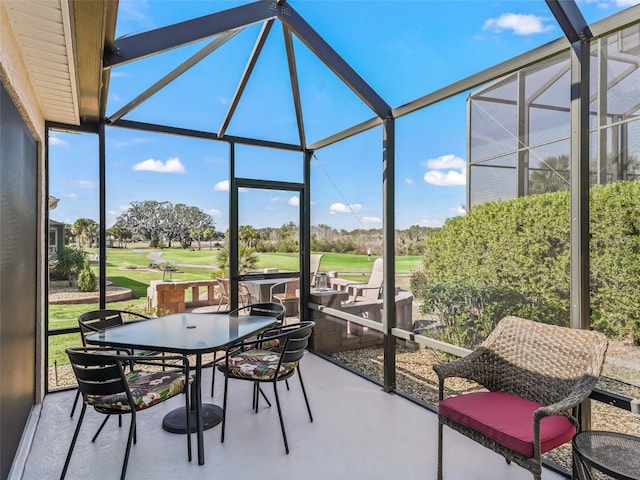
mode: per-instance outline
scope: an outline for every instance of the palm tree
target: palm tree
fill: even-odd
[[[255,269],[258,262],[258,257],[255,249],[246,245],[239,245],[239,269],[240,273],[245,273],[248,271]],[[222,270],[224,275],[227,275],[229,271],[229,251],[227,247],[218,253],[217,258],[219,268]]]
[[[541,161],[541,165],[539,169],[531,169],[529,188],[529,193],[533,194],[562,191],[569,189],[569,157],[566,155],[550,156]]]

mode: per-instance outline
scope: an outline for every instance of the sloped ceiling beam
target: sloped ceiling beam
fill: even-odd
[[[293,99],[301,147],[306,148],[306,140],[304,126],[303,115],[301,103],[299,86],[295,56],[292,35],[290,30],[284,25],[283,26],[284,39],[285,45],[292,91]]]
[[[278,18],[339,78],[370,108],[382,119],[391,117],[392,109],[350,66],[345,60],[341,58],[321,36],[289,5],[284,0],[278,4]]]
[[[240,100],[266,41],[274,22],[274,18],[264,23],[262,28],[259,34],[244,71],[239,82],[235,92],[230,102],[229,107],[224,117],[218,132],[218,137],[223,137]]]
[[[150,87],[109,117],[110,122],[115,121],[119,119],[141,104],[181,75],[201,61],[214,51],[216,50],[234,36],[242,29],[221,34],[211,42],[191,57],[170,72]]]
[[[260,1],[234,8],[138,34],[120,38],[116,40],[113,49],[105,53],[104,67],[109,68],[143,58],[210,37],[216,35],[250,25],[276,17],[278,9],[276,2]]]

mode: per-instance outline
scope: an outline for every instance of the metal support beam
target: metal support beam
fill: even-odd
[[[517,119],[517,165],[516,169],[517,175],[517,196],[521,197],[528,194],[529,172],[529,157],[528,124],[529,105],[526,100],[525,87],[525,73],[522,71],[516,73],[517,93],[518,100],[516,103],[517,109],[516,113]]]
[[[546,0],[546,2],[570,43],[574,43],[587,40],[593,37],[591,30],[574,0]]]
[[[124,106],[115,113],[109,117],[108,121],[113,122],[119,119],[141,104],[160,90],[201,61],[242,30],[235,30],[235,31],[223,33],[191,57],[185,61]]]
[[[218,130],[218,137],[224,136],[233,115],[236,109],[259,57],[273,25],[274,20],[272,19],[263,24],[262,28],[255,43],[235,92],[230,102],[228,109]]]
[[[230,142],[229,175],[230,186],[229,191],[229,222],[228,239],[229,262],[230,296],[228,308],[230,310],[238,307],[238,286],[239,264],[239,247],[238,243],[239,237],[238,233],[239,225],[239,210],[238,187],[235,175],[235,144]]]
[[[278,6],[278,18],[339,78],[370,108],[375,112],[377,116],[383,119],[391,116],[391,108],[351,67],[345,60],[340,57],[337,53],[290,5],[283,1]]]
[[[283,31],[290,79],[291,83],[293,100],[296,116],[299,137],[301,146],[306,149],[306,142],[303,116],[297,70],[293,43],[291,31],[283,25]]]
[[[106,151],[105,128],[105,122],[100,122],[98,129],[99,153],[99,305],[101,309],[106,308]]]
[[[113,50],[106,51],[104,57],[104,68],[110,68],[195,42],[200,40],[276,17],[277,11],[276,2],[258,1],[253,3],[234,8],[138,34],[120,38],[116,40]]]
[[[303,161],[303,176],[304,188],[301,192],[300,205],[300,235],[301,239],[300,244],[300,268],[301,272],[300,287],[300,321],[312,319],[309,308],[311,284],[310,269],[311,239],[311,218],[310,209],[311,205],[310,196],[311,166],[311,162],[313,155],[313,151],[305,151]]]
[[[374,117],[361,123],[348,128],[344,130],[307,146],[309,149],[316,150],[333,144],[356,135],[363,132],[382,125],[384,121],[378,117]]]
[[[155,124],[143,122],[121,119],[112,123],[111,126],[126,128],[150,132],[169,134],[202,139],[222,141],[230,143],[234,143],[253,146],[279,149],[289,151],[301,152],[302,148],[298,145],[234,136],[225,135],[224,137],[218,137],[217,133]]]
[[[384,391],[390,392],[396,389],[396,339],[391,332],[396,326],[395,289],[395,120],[391,117],[384,120],[383,137],[383,254],[384,261],[383,274],[383,304],[384,356]]]
[[[571,88],[570,121],[571,125],[570,144],[570,267],[570,305],[571,327],[578,329],[590,329],[590,276],[589,253],[589,137],[590,69],[590,40],[593,35],[574,0],[545,0],[571,44]],[[582,430],[590,429],[591,421],[591,408],[590,401],[586,399],[581,405],[578,421]]]
[[[608,75],[607,69],[608,57],[608,49],[605,41],[601,38],[597,42],[599,53],[598,57],[597,84],[597,123],[599,128],[597,132],[598,144],[598,154],[596,163],[597,167],[597,184],[607,184],[607,168],[608,164],[607,151],[607,137],[609,129],[607,129],[608,91],[607,79]],[[617,177],[618,169],[616,168],[612,170],[613,176],[612,181],[615,182],[619,180]],[[615,166],[618,164],[619,159],[617,155],[612,159]],[[612,143],[612,150],[615,151],[616,145]],[[609,130],[612,131],[617,130],[616,126]]]

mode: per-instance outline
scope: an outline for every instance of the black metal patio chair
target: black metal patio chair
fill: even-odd
[[[257,414],[260,388],[260,383],[272,383],[286,453],[289,454],[289,449],[277,387],[278,382],[288,380],[297,372],[310,420],[314,422],[299,365],[307,347],[309,338],[315,325],[314,321],[304,321],[299,323],[288,325],[283,325],[268,330],[258,339],[238,343],[227,350],[224,364],[219,364],[218,368],[225,373],[225,382],[221,436],[221,442],[224,442],[227,411],[228,385],[229,379],[245,380],[253,382],[253,403],[252,408]]]
[[[283,323],[285,316],[285,307],[281,304],[273,302],[265,302],[263,303],[257,303],[243,306],[229,312],[229,315],[239,315],[262,316],[271,316],[277,318],[278,322]],[[213,397],[214,393],[215,377],[215,368],[212,373],[211,396]],[[211,365],[215,366],[218,361],[217,352],[213,352],[213,358]]]
[[[146,320],[150,317],[137,313],[123,310],[111,309],[100,309],[86,312],[78,317],[78,323],[82,342],[82,346],[87,346],[86,341],[86,336],[90,334],[118,326],[122,325],[129,322]],[[141,357],[151,355],[155,356],[164,354],[147,351],[131,352]],[[73,417],[75,412],[80,395],[79,389],[76,394],[70,417]]]
[[[114,414],[131,414],[131,421],[120,479],[125,479],[129,456],[132,443],[136,443],[136,413],[151,407],[182,393],[185,395],[185,413],[189,408],[189,390],[188,385],[190,381],[188,359],[184,356],[141,356],[131,355],[125,349],[90,347],[75,347],[66,350],[82,396],[83,404],[60,478],[65,478],[82,423],[88,406],[93,407],[96,412],[107,415],[92,439],[95,442],[110,416]],[[180,367],[170,370],[161,370],[151,371],[134,369],[125,373],[125,367],[134,364],[143,359],[147,365],[154,361],[163,366],[167,360],[181,363]],[[189,462],[191,459],[191,435],[187,433],[187,449]],[[190,432],[190,415],[186,415],[187,432]]]

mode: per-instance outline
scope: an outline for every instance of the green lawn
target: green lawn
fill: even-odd
[[[143,308],[147,305],[147,288],[151,280],[160,280],[164,277],[162,271],[154,270],[127,268],[132,266],[148,267],[152,260],[147,256],[152,249],[114,249],[107,249],[107,278],[116,286],[132,288],[133,298],[125,301],[109,303],[108,308],[120,309]],[[177,267],[177,271],[172,273],[172,280],[199,280],[213,278],[217,269],[216,259],[217,251],[204,250],[196,251],[174,248],[161,250],[162,257],[177,264],[212,266],[208,268]],[[320,272],[349,272],[351,275],[340,275],[346,278],[366,281],[373,265],[374,257],[368,260],[366,255],[324,253],[320,265]],[[53,330],[66,327],[76,327],[78,315],[98,307],[98,303],[93,304],[49,305],[49,329]],[[69,362],[64,351],[67,347],[81,343],[78,333],[49,337],[49,361],[51,366],[55,360],[59,366]],[[264,253],[258,255],[258,268],[269,267],[292,271],[299,270],[297,253]],[[417,256],[396,257],[396,274],[407,274],[420,266],[421,257]],[[91,249],[90,253],[97,254],[97,249]]]
[[[161,251],[162,257],[177,264],[208,265],[210,265],[212,269],[219,268],[217,260],[218,250],[193,250],[178,248],[172,248],[170,249],[162,249]]]

